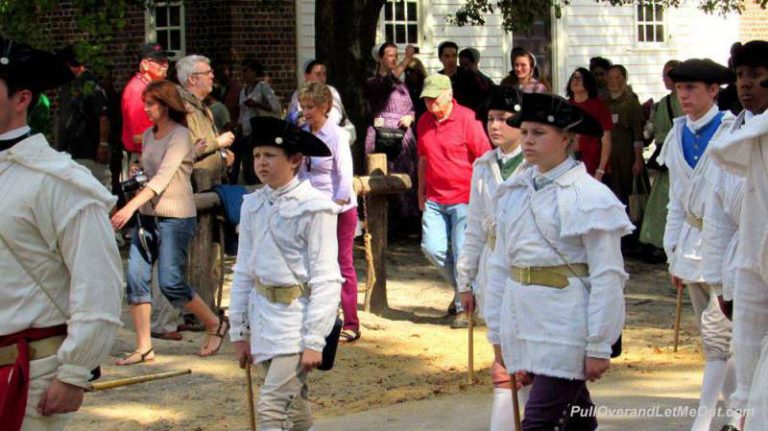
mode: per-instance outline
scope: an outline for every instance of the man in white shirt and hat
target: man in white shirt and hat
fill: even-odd
[[[42,91],[65,84],[73,76],[65,65],[51,54],[0,38],[0,190],[4,203],[0,219],[0,381],[0,428],[11,431],[63,430],[69,413],[80,409],[91,373],[108,355],[121,322],[119,318],[123,283],[121,263],[108,215],[116,200],[85,168],[73,162],[70,156],[53,150],[42,134],[32,135],[26,123],[27,112]]]

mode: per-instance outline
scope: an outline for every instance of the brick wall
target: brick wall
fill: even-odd
[[[740,19],[740,38],[742,42],[747,42],[751,40],[768,40],[768,9],[763,9],[753,0],[746,0],[745,9]]]
[[[143,9],[134,7],[127,10],[125,28],[115,35],[104,51],[108,54],[108,64],[114,67],[114,75],[117,87],[121,88],[137,69],[139,49],[144,40],[145,30],[145,13]],[[72,7],[72,1],[65,0],[58,2],[52,11],[40,17],[40,25],[47,27],[50,31],[56,47],[60,47],[79,40],[82,36],[76,32],[76,12]]]
[[[276,91],[285,105],[295,87],[296,66],[295,7],[292,0],[195,0],[185,2],[186,42],[186,54],[201,54],[211,58],[215,65],[224,62],[234,66],[235,76],[239,78],[239,63],[245,58],[252,56],[267,65]],[[126,15],[126,26],[107,47],[108,64],[114,66],[117,89],[121,89],[137,69],[139,49],[145,38],[145,9],[133,6],[129,8]],[[39,24],[49,29],[56,46],[62,46],[74,42],[80,37],[75,30],[76,15],[70,0],[63,0],[58,2],[54,10],[40,17]]]
[[[273,0],[269,2],[270,6],[263,6],[264,1],[242,0],[230,1],[232,10],[232,49],[233,59],[239,62],[243,59],[249,57],[257,59],[266,65],[274,84],[274,88],[284,105],[289,101],[290,96],[296,87],[296,33],[295,0]]]

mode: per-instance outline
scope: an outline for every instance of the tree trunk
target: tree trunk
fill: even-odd
[[[371,51],[375,43],[376,33],[380,12],[386,0],[315,0],[315,35],[316,57],[327,64],[329,83],[339,90],[346,111],[357,131],[358,141],[352,149],[357,173],[363,173],[365,168],[364,149],[365,131],[368,124],[366,102],[364,96],[364,87],[367,79],[373,74],[375,63],[371,55]]]

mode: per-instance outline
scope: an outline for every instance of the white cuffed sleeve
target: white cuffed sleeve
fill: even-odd
[[[625,321],[625,308],[623,291],[625,283],[628,277],[625,271],[620,245],[620,239],[623,234],[619,231],[607,231],[593,230],[581,236],[587,254],[587,258],[590,271],[589,281],[590,285],[587,316],[587,343],[586,352],[588,357],[601,358],[610,358],[611,346],[620,336]]]
[[[721,194],[724,190],[720,184],[712,184],[704,213],[702,241],[702,261],[701,265],[702,277],[705,283],[719,285],[723,283],[723,273],[725,265],[726,251],[737,232],[738,226],[726,212],[724,199]],[[719,183],[718,178],[723,178],[717,175],[712,179]]]
[[[485,185],[481,173],[481,167],[476,163],[472,176],[470,198],[468,207],[464,242],[457,264],[457,280],[459,292],[468,292],[472,290],[471,285],[477,275],[481,256],[487,240],[487,234],[484,227],[486,218],[494,215],[488,215],[484,203],[483,194]]]
[[[488,269],[487,282],[484,293],[485,297],[484,302],[483,316],[485,317],[488,330],[488,338],[491,344],[497,345],[501,344],[500,328],[501,324],[501,314],[503,290],[509,275],[510,264],[508,260],[506,249],[505,228],[505,212],[502,206],[507,204],[505,199],[499,199],[499,205],[497,213],[496,235],[497,239],[495,247],[488,260]]]
[[[663,244],[665,252],[668,257],[670,269],[674,259],[674,254],[686,216],[684,208],[680,199],[682,191],[678,189],[684,186],[678,181],[671,177],[669,195],[668,211],[663,240]]]
[[[330,211],[319,211],[312,213],[312,218],[306,231],[309,271],[308,284],[311,291],[303,325],[303,349],[322,351],[325,345],[325,337],[330,333],[335,321],[340,300],[342,279],[338,263],[337,214]]]
[[[238,248],[231,288],[229,313],[230,325],[229,335],[232,342],[249,340],[250,336],[249,306],[250,294],[256,284],[249,267],[254,246],[253,236],[254,228],[254,214],[251,210],[250,201],[254,197],[248,196],[241,207],[238,241]]]
[[[330,111],[328,114],[328,120],[337,125],[342,125],[341,123],[344,116],[343,113],[343,105],[340,96],[338,92],[335,88],[328,86],[332,94],[332,106]],[[344,144],[348,143],[348,141],[344,141],[339,144]]]
[[[56,374],[57,380],[87,389],[90,372],[106,359],[113,345],[118,328],[122,326],[120,318],[123,287],[122,264],[105,206],[94,202],[84,207],[63,226],[59,234],[58,243],[64,263],[70,274],[70,281],[68,334],[57,353],[57,357],[61,364]]]
[[[353,164],[351,149],[349,142],[350,136],[343,128],[337,128],[338,133],[336,137],[336,150],[333,156],[334,171],[331,175],[333,186],[333,199],[338,201],[349,202],[354,198],[354,194],[353,183],[354,179]]]

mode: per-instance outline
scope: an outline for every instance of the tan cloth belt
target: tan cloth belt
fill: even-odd
[[[489,231],[487,235],[487,243],[491,251],[495,250],[496,238],[496,236],[495,231]]]
[[[568,266],[564,265],[540,267],[511,267],[511,278],[516,281],[524,285],[538,285],[562,289],[569,285],[568,278],[576,276],[581,277],[585,277],[589,275],[588,265],[581,263],[575,263]]]
[[[686,216],[686,220],[691,226],[695,227],[700,230],[703,230],[703,219],[695,216],[687,212]]]
[[[29,352],[30,360],[36,360],[55,355],[66,337],[67,336],[61,335],[40,340],[29,342]],[[5,366],[14,364],[19,355],[18,344],[0,347],[0,366]]]
[[[291,303],[296,299],[303,296],[309,296],[309,290],[303,285],[298,285],[300,284],[285,286],[268,286],[257,283],[256,288],[257,292],[266,298],[270,302],[283,304],[287,305]]]

